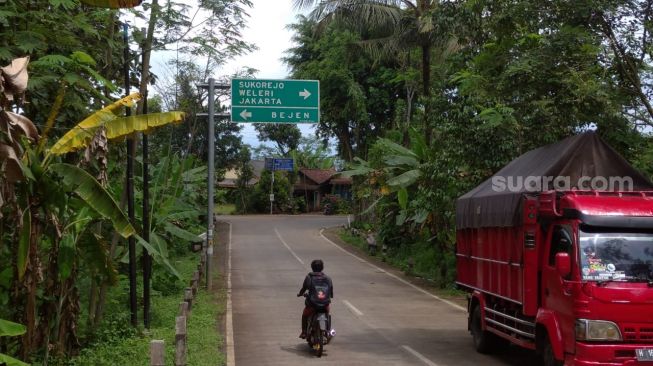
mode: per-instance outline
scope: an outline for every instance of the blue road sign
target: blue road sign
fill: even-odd
[[[294,171],[294,162],[292,158],[265,158],[265,169],[275,171]]]

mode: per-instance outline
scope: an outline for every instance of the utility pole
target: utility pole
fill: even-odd
[[[206,255],[206,287],[208,291],[212,288],[211,260],[213,255],[214,213],[214,187],[215,165],[214,161],[215,153],[215,89],[221,89],[225,90],[230,88],[230,85],[222,84],[215,85],[215,78],[209,78],[208,83],[200,85],[201,88],[208,88],[208,157],[208,174],[207,183],[208,187],[207,218],[207,232],[205,246],[203,253]],[[229,114],[218,114],[217,117],[229,117]],[[197,116],[205,116],[206,114],[197,114]]]
[[[207,225],[206,265],[206,275],[207,273],[206,284],[207,290],[210,290],[212,286],[211,265],[211,260],[213,253],[213,240],[214,218],[214,187],[215,181],[214,177],[215,169],[214,159],[215,153],[215,123],[214,119],[215,107],[215,82],[214,78],[209,78],[208,96],[209,100],[208,111],[208,194]]]

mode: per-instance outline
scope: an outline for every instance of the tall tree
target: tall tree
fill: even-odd
[[[410,51],[414,46],[420,50],[420,69],[422,89],[422,98],[421,102],[424,107],[424,113],[422,117],[422,127],[425,133],[427,144],[430,144],[432,129],[430,121],[432,108],[431,98],[432,92],[431,68],[433,52],[436,48],[439,53],[446,52],[456,41],[447,21],[438,22],[437,15],[441,5],[439,0],[367,0],[363,1],[345,0],[329,0],[325,1],[305,0],[295,0],[295,5],[301,8],[315,7],[310,16],[322,27],[331,22],[340,22],[348,28],[362,33],[368,45],[373,46],[383,54],[397,55],[397,53]]]
[[[653,23],[653,0],[623,0],[614,2],[588,1],[578,16],[584,16],[583,21],[587,23],[589,27],[603,37],[604,58],[615,71],[619,81],[619,87],[632,101],[625,106],[623,111],[635,124],[649,127],[653,126],[653,67],[653,49],[652,45]]]
[[[321,91],[321,120],[317,127],[317,133],[322,137],[336,136],[338,141],[338,153],[345,161],[351,161],[357,155],[365,155],[370,143],[385,130],[392,127],[395,114],[395,99],[402,94],[401,83],[397,81],[396,64],[388,61],[376,62],[359,48],[360,36],[335,24],[330,25],[321,33],[315,35],[314,30],[317,23],[304,17],[300,17],[298,23],[291,26],[295,33],[294,39],[298,46],[289,50],[285,61],[291,66],[293,78],[319,79]]]
[[[292,150],[297,149],[301,136],[301,132],[297,126],[293,124],[273,124],[259,123],[254,125],[254,127],[257,132],[257,136],[260,141],[270,141],[275,143],[278,151],[281,156],[285,156]]]

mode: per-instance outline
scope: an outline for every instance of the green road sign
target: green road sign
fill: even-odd
[[[232,79],[231,86],[231,121],[239,123],[318,123],[320,118],[319,107],[319,80],[275,80],[253,79]]]

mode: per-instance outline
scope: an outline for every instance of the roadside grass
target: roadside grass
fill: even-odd
[[[366,251],[368,250],[366,241],[362,238],[359,236],[355,235],[349,231],[344,229],[338,229],[338,233],[340,238],[347,243],[356,247],[362,250]]]
[[[365,252],[367,256],[375,257],[404,272],[405,274],[423,279],[430,283],[438,289],[438,293],[448,296],[460,296],[466,293],[456,289],[454,284],[455,268],[455,258],[453,253],[439,253],[433,246],[425,242],[402,246],[398,248],[388,248],[386,253],[382,253],[381,248],[378,248],[376,255],[372,256],[368,250],[368,245],[365,239],[343,228],[338,228],[336,233],[341,240]],[[443,268],[442,264],[447,265]]]
[[[121,277],[120,283],[110,295],[111,309],[107,309],[107,317],[100,327],[95,340],[81,351],[80,355],[67,361],[63,365],[95,365],[99,366],[126,365],[149,365],[149,344],[152,339],[164,339],[166,354],[165,358],[166,365],[172,365],[174,360],[175,319],[178,313],[179,305],[183,297],[183,287],[187,286],[199,262],[199,254],[191,253],[175,260],[173,264],[184,280],[177,284],[182,289],[165,295],[158,291],[153,290],[151,300],[151,322],[149,330],[130,328],[129,323],[129,311],[124,305],[128,299],[125,290],[128,286],[126,277]],[[215,296],[200,287],[192,307],[192,313],[188,319],[187,328],[188,364],[201,366],[208,365],[222,365],[226,363],[225,357],[220,350],[222,339],[217,327],[218,315],[225,311],[222,302],[217,302]],[[113,305],[120,301],[120,307],[116,309]],[[139,314],[139,320],[142,325],[142,310]]]
[[[219,204],[215,206],[215,210],[216,214],[221,215],[231,215],[235,213],[236,211],[236,205],[234,204]]]

